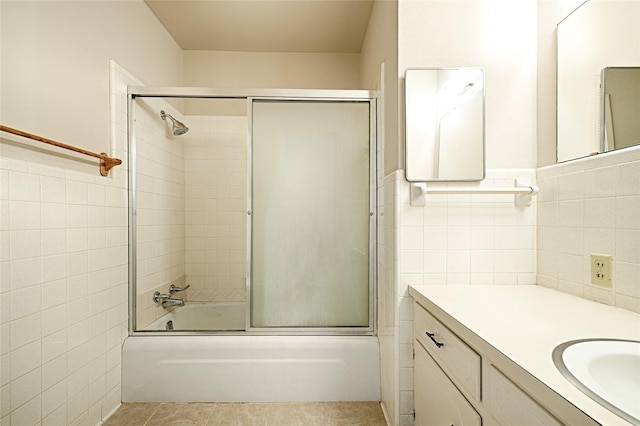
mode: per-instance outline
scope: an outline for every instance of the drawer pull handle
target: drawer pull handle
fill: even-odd
[[[438,348],[442,348],[440,347],[444,346],[444,343],[438,342],[435,338],[434,333],[429,333],[427,330],[426,334],[433,342]]]

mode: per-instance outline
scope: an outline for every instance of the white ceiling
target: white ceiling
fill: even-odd
[[[268,52],[360,53],[374,0],[192,0],[144,0],[148,6],[183,50],[202,50]]]

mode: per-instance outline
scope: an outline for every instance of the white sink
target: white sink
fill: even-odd
[[[636,341],[605,339],[587,339],[571,341],[564,343],[555,348],[553,352],[553,359],[554,363],[561,373],[574,385],[594,400],[633,424],[640,425],[640,342]]]

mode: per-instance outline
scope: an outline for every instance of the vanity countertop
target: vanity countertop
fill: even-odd
[[[476,335],[572,404],[602,425],[625,425],[629,424],[588,397],[570,383],[556,368],[552,359],[552,351],[557,345],[572,340],[591,338],[608,338],[632,340],[640,340],[640,314],[616,307],[606,305],[535,285],[419,285],[409,287],[409,293],[417,302],[443,319],[452,320]]]

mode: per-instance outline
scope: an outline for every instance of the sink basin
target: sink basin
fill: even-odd
[[[635,341],[604,339],[586,339],[566,342],[555,348],[553,352],[553,359],[554,363],[561,373],[575,386],[594,400],[626,420],[636,425],[640,425],[640,341]]]

